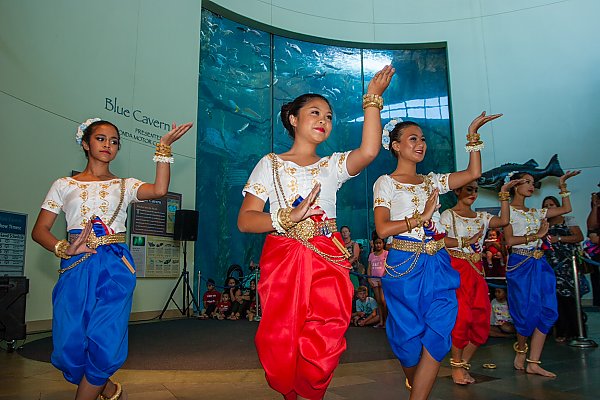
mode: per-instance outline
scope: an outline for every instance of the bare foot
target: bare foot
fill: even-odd
[[[467,382],[467,383],[471,384],[476,382],[476,380],[471,376],[467,370],[465,370],[464,373],[465,379]]]
[[[454,383],[458,385],[466,385],[470,383],[467,378],[468,373],[461,367],[452,367],[452,378]]]
[[[553,373],[542,368],[539,364],[535,363],[528,363],[527,365],[526,372],[529,374],[534,374],[546,377],[555,378],[557,375]]]
[[[518,353],[515,355],[514,364],[513,363],[514,367],[517,370],[525,370],[525,364],[526,354],[524,353]]]

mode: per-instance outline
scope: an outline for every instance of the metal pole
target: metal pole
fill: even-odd
[[[256,314],[254,320],[256,321],[260,321],[262,312],[260,305],[260,300],[258,290],[258,281],[260,273],[260,267],[258,264],[256,267],[256,271],[254,279],[255,279],[256,297],[255,295],[256,309]]]
[[[576,308],[576,312],[578,324],[578,330],[579,336],[569,342],[569,346],[583,348],[587,348],[598,347],[597,343],[590,339],[587,339],[584,335],[584,330],[582,318],[582,312],[580,294],[579,281],[579,277],[577,268],[576,257],[573,253],[572,260],[574,282],[575,296]]]
[[[201,292],[201,272],[202,271],[198,270],[198,277],[197,290],[199,303],[202,301]],[[203,305],[199,304],[198,314],[199,315],[201,314]]]

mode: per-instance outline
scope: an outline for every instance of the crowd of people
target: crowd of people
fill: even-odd
[[[426,134],[416,122],[393,120],[381,127],[382,96],[396,71],[388,65],[374,75],[363,98],[364,121],[360,147],[320,158],[315,149],[331,135],[333,114],[328,98],[310,92],[281,106],[281,121],[294,142],[286,153],[265,155],[255,166],[243,190],[244,199],[237,218],[241,232],[267,233],[260,261],[260,279],[243,284],[230,275],[220,291],[212,278],[207,280],[199,319],[255,320],[258,306],[263,310],[254,342],[269,385],[288,399],[323,399],[346,345],[345,334],[350,325],[384,327],[390,346],[402,365],[411,399],[428,398],[443,360],[450,351],[453,382],[464,386],[476,381],[468,372],[477,349],[491,336],[516,336],[514,369],[548,377],[556,375],[540,366],[545,337],[554,326],[559,343],[580,333],[574,330],[575,282],[585,291],[587,280],[572,275],[569,261],[583,239],[583,232],[569,215],[572,210],[566,181],[580,172],[568,172],[559,179],[560,198],[547,196],[538,209],[524,205],[535,191],[535,176],[518,170],[508,175],[498,195],[501,210],[498,216],[472,209],[478,195],[477,179],[481,176],[482,141],[478,129],[502,115],[481,113],[469,125],[467,137],[468,167],[453,173],[417,174],[417,165],[424,159],[427,149]],[[62,371],[66,380],[78,386],[76,399],[116,399],[128,397],[120,384],[110,379],[127,357],[127,326],[135,282],[135,266],[125,242],[125,221],[129,203],[162,197],[167,193],[173,159],[171,145],[190,129],[191,124],[176,125],[156,144],[156,176],[154,184],[116,177],[108,168],[121,147],[119,128],[107,121],[92,118],[79,127],[76,137],[88,160],[83,173],[55,181],[44,201],[31,237],[61,259],[60,277],[53,292],[53,364]],[[373,187],[374,227],[366,268],[361,261],[361,248],[352,238],[349,226],[336,227],[336,191],[347,181],[357,175],[377,157],[383,142],[397,160],[393,171],[378,178]],[[594,193],[587,222],[588,241],[583,246],[593,260],[600,259],[600,197]],[[69,240],[58,240],[50,230],[61,210],[66,214]],[[600,276],[596,265],[589,267],[595,305],[600,306]],[[440,214],[439,195],[454,190],[459,202]],[[495,288],[492,300],[485,274],[506,279],[506,287]]]

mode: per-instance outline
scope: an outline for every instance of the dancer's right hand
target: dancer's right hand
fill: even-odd
[[[315,201],[317,197],[321,186],[318,182],[313,188],[310,193],[290,214],[290,218],[293,222],[297,223],[305,219],[315,215],[320,215],[324,213],[324,210],[320,209],[316,209],[311,207]]]
[[[92,226],[93,224],[91,220],[89,220],[82,231],[77,237],[70,245],[65,251],[66,255],[72,256],[84,253],[96,253],[96,249],[92,249],[87,246],[87,240],[92,231]]]
[[[432,218],[434,212],[439,209],[441,205],[438,203],[439,191],[438,189],[434,189],[427,200],[425,205],[424,210],[421,216],[424,223],[428,221]]]

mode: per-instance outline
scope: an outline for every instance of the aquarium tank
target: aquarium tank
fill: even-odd
[[[198,104],[197,139],[196,209],[200,212],[198,239],[195,245],[195,280],[200,270],[204,278],[211,277],[223,281],[231,264],[239,264],[246,272],[251,261],[258,264],[265,234],[242,234],[237,227],[238,212],[243,199],[242,190],[255,164],[269,152],[283,153],[293,144],[280,120],[280,106],[305,92],[318,93],[328,98],[334,113],[333,128],[329,139],[318,148],[319,155],[326,156],[332,153],[357,148],[361,141],[363,117],[362,97],[372,76],[386,64],[391,64],[397,71],[384,96],[385,105],[381,113],[383,126],[392,119],[412,120],[420,124],[427,137],[428,149],[425,160],[418,166],[420,173],[455,171],[454,145],[450,117],[447,55],[445,43],[394,46],[332,45],[323,40],[318,44],[314,38],[302,40],[275,34],[229,19],[203,8],[201,22]],[[356,177],[345,183],[337,195],[337,224],[351,227],[353,239],[365,244],[362,254],[367,260],[369,239],[374,228],[372,187],[378,176],[394,171],[395,160],[389,151],[382,148],[376,160]]]

